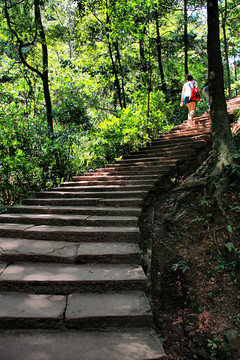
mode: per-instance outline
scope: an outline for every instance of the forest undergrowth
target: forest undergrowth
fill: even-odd
[[[228,167],[219,175],[212,175],[214,159],[211,154],[204,166],[188,179],[180,179],[166,191],[158,197],[155,207],[154,239],[152,253],[152,296],[155,318],[159,333],[159,337],[169,358],[173,360],[240,360],[240,352],[240,239],[240,159],[238,154],[232,165]],[[199,186],[190,186],[197,182]]]

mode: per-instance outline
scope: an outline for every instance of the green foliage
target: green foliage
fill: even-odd
[[[205,221],[204,220],[204,218],[197,216],[195,216],[195,218],[191,220],[192,223],[197,222]]]
[[[39,125],[35,126],[35,119],[20,113],[18,109],[14,107],[14,102],[1,108],[1,126],[2,130],[0,133],[0,206],[12,204],[17,202],[22,198],[36,191],[50,186],[59,184],[61,181],[76,172],[76,160],[73,156],[73,136],[64,132],[55,133],[54,139],[49,139],[46,133],[46,126],[39,121]]]
[[[186,264],[185,261],[182,260],[174,264],[173,265],[171,269],[171,270],[175,271],[179,270],[183,272],[183,273],[190,269]]]
[[[234,244],[231,242],[227,242],[229,243],[225,243],[225,246],[228,250],[230,252],[235,249]]]
[[[111,162],[118,158],[123,156],[133,150],[136,150],[140,147],[145,145],[149,140],[157,137],[160,133],[170,129],[170,126],[167,119],[167,114],[171,111],[168,106],[163,107],[164,101],[164,97],[160,91],[151,94],[150,101],[151,114],[147,118],[147,96],[138,92],[134,94],[131,106],[119,112],[119,116],[111,116],[99,124],[96,134],[97,139],[93,145],[93,152],[95,157],[100,157],[104,163]]]
[[[240,327],[240,313],[238,313],[238,314],[234,316],[234,324],[238,327]]]
[[[207,345],[210,351],[210,360],[217,360],[217,351],[216,351],[218,348],[219,340],[216,338],[212,340],[210,339],[208,339],[208,343]]]

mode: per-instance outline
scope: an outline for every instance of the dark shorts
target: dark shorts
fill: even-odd
[[[184,102],[185,105],[192,102],[195,102],[195,100],[190,100],[190,98],[189,97],[185,97]]]

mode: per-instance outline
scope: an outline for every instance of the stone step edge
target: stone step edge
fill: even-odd
[[[60,329],[65,327],[85,330],[90,329],[101,329],[109,327],[153,327],[153,316],[148,299],[143,291],[134,291],[122,293],[117,292],[103,293],[95,294],[97,293],[72,293],[68,295],[54,295],[18,293],[1,293],[0,302],[0,329],[17,328],[56,329]]]
[[[1,292],[30,292],[36,294],[43,294],[66,295],[75,292],[89,292],[93,293],[113,291],[125,292],[134,291],[146,291],[148,280],[141,266],[137,264],[50,264],[40,263],[34,264],[22,263],[14,264],[0,263],[0,288]]]
[[[33,262],[56,263],[83,264],[96,262],[103,263],[123,263],[128,264],[132,263],[139,264],[141,259],[141,251],[137,243],[125,242],[81,242],[77,243],[75,242],[59,241],[37,240],[18,238],[0,238],[0,262],[14,262],[14,263],[35,261]]]
[[[83,207],[77,206],[56,206],[40,205],[36,206],[32,205],[17,205],[15,206],[11,206],[7,208],[7,212],[10,213],[15,212],[24,211],[28,210],[33,213],[45,212],[49,214],[59,213],[60,214],[85,214],[86,212],[91,214],[93,213],[100,214],[101,212],[106,213],[110,213],[111,215],[115,213],[126,213],[131,216],[130,214],[132,213],[136,216],[140,215],[143,209],[139,207],[113,207],[87,206]]]
[[[27,213],[29,214],[21,213],[12,213],[0,214],[0,224],[3,223],[31,224],[37,225],[70,226],[138,226],[139,217],[135,216],[125,216],[121,215],[115,216],[106,215],[101,216],[97,215],[89,215],[57,214],[35,214]]]
[[[100,360],[164,360],[168,359],[158,338],[155,332],[151,329],[125,330],[120,329],[114,332],[110,331],[106,332],[60,331],[62,332],[40,331],[38,333],[30,332],[5,332],[1,334],[0,341],[1,355],[3,359],[12,360],[19,360],[34,359],[37,353],[41,354],[44,348],[45,359],[56,359],[57,353],[57,360],[71,360],[75,359]]]

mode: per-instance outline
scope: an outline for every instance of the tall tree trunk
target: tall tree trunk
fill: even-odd
[[[145,25],[139,39],[139,46],[140,64],[140,68],[141,80],[143,84],[143,87],[146,87],[148,83],[148,78],[147,80],[148,73],[147,75],[148,69],[147,61],[145,51],[144,35],[146,34],[146,30]]]
[[[40,7],[39,0],[34,0],[35,29],[35,33],[32,37],[31,41],[27,43],[24,43],[21,37],[14,28],[13,22],[11,21],[10,16],[9,9],[21,3],[21,2],[8,6],[7,0],[5,0],[5,13],[8,26],[13,36],[17,39],[18,45],[19,56],[23,64],[29,69],[38,75],[41,79],[43,83],[44,96],[45,100],[47,116],[48,129],[49,135],[52,135],[53,131],[52,111],[51,100],[49,89],[48,72],[48,56],[47,47],[43,25],[42,24]],[[39,36],[42,47],[42,62],[43,70],[42,72],[28,63],[23,53],[23,49],[27,47],[35,45]]]
[[[234,55],[234,75],[235,81],[236,83],[238,79],[237,72],[237,62],[235,54]],[[235,94],[237,97],[238,94],[237,87],[235,90]]]
[[[208,50],[209,85],[210,97],[210,111],[212,122],[212,128],[213,142],[216,162],[215,165],[215,170],[221,171],[223,166],[227,165],[231,162],[229,156],[235,152],[235,149],[229,123],[226,102],[224,92],[223,70],[220,47],[219,30],[218,0],[207,0],[208,20],[208,42],[207,46]]]
[[[46,107],[47,115],[47,120],[50,133],[53,133],[53,126],[52,111],[52,107],[50,93],[49,88],[48,67],[48,51],[47,47],[45,34],[44,29],[42,23],[40,8],[39,4],[39,0],[35,0],[34,5],[35,3],[35,16],[37,24],[37,26],[39,30],[39,35],[41,40],[42,50],[42,61],[43,71],[41,77],[43,84],[44,94]]]
[[[126,103],[125,92],[124,85],[123,74],[123,70],[121,62],[120,52],[119,51],[119,47],[117,42],[114,43],[114,44],[116,51],[117,60],[120,72],[121,78],[121,91],[122,97],[123,107],[126,108]]]
[[[113,56],[112,48],[110,39],[109,30],[110,21],[109,16],[107,11],[106,18],[106,22],[107,36],[109,52],[110,57],[113,69],[113,71],[115,78],[115,84],[117,91],[117,95],[119,102],[120,107],[121,109],[123,108],[121,94],[121,89],[118,77],[118,75],[116,67]]]
[[[221,13],[222,19],[222,26],[224,42],[224,49],[227,72],[228,88],[228,94],[231,99],[231,83],[230,68],[229,64],[228,47],[228,43],[226,33],[226,28],[227,10],[227,0],[225,0],[225,4],[224,9]]]
[[[184,67],[186,76],[188,73],[188,22],[187,5],[187,0],[184,0],[184,46],[185,62]]]
[[[156,10],[156,26],[157,36],[156,40],[157,44],[158,60],[158,63],[161,80],[161,87],[164,94],[166,95],[167,91],[165,78],[164,75],[162,60],[162,53],[161,42],[161,38],[159,28],[158,13]]]

